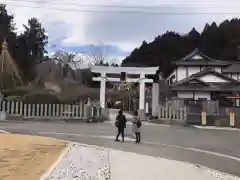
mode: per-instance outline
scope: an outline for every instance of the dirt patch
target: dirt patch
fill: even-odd
[[[0,134],[0,180],[39,180],[41,176],[58,158],[60,154],[63,149],[67,145],[65,142],[54,139],[41,137],[20,135],[6,134]]]

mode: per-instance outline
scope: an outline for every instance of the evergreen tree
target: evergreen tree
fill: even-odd
[[[235,61],[239,59],[240,36],[240,19],[232,19],[231,21],[227,20],[222,22],[219,26],[214,22],[211,24],[206,24],[202,32],[200,33],[194,28],[188,33],[184,35],[180,35],[174,32],[169,31],[162,35],[158,35],[153,42],[147,43],[144,41],[140,47],[133,50],[131,54],[127,57],[126,57],[122,63],[122,66],[159,66],[159,70],[163,73],[164,76],[167,76],[173,67],[171,62],[178,60],[183,57],[188,53],[192,51],[196,48],[199,48],[202,52],[211,57],[216,59],[228,61]]]
[[[44,29],[37,19],[33,18],[28,21],[28,25],[24,25],[25,29],[23,33],[18,36],[15,32],[14,16],[9,14],[6,9],[6,5],[0,3],[0,42],[1,44],[5,38],[8,44],[9,50],[10,53],[20,69],[25,80],[29,81],[33,79],[34,77],[35,64],[39,61],[43,60],[44,58],[45,47],[47,43],[47,37]]]

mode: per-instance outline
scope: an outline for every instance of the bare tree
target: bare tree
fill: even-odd
[[[83,60],[81,56],[79,56],[79,53],[72,53],[63,51],[59,51],[55,53],[52,57],[52,59],[58,63],[59,63],[65,66],[66,65],[67,65],[75,69],[78,69],[79,67],[79,65],[83,64]],[[77,58],[78,56],[78,60]]]
[[[108,51],[107,47],[105,47],[103,43],[99,43],[101,44],[95,45],[93,46],[92,50],[91,54],[92,52],[92,56],[94,63],[95,64],[101,64],[99,63],[104,62],[105,59]]]
[[[84,52],[76,53],[65,52],[64,50],[57,51],[52,57],[55,61],[59,62],[62,64],[67,64],[76,69],[80,68],[79,67],[84,65],[86,68],[90,68],[94,66],[95,65],[107,65],[107,64],[111,66],[111,65],[116,66],[117,62],[117,59],[114,59],[110,60],[109,57],[109,48],[102,43],[100,43],[96,45],[93,45],[89,53]]]
[[[100,43],[98,44],[93,46],[92,51],[91,49],[91,53],[92,61],[91,66],[96,65],[114,65],[112,64],[116,65],[117,59],[111,59],[110,61],[109,56],[109,48],[102,43]]]

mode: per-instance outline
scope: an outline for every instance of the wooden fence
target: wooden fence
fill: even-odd
[[[171,108],[159,107],[158,115],[158,119],[161,120],[165,120],[182,121],[186,121],[187,115],[186,108],[182,108],[176,109]]]
[[[7,116],[21,116],[24,118],[49,118],[70,119],[82,119],[90,117],[96,117],[101,116],[106,114],[105,110],[104,110],[98,106],[89,106],[85,104],[80,104],[76,105],[70,104],[26,104],[22,102],[18,101],[1,101],[0,104],[0,110],[6,113]]]

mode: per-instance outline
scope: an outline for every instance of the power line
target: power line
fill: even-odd
[[[126,10],[128,11],[118,10],[111,11],[107,10],[102,10],[94,9],[96,10],[88,9],[84,9],[66,8],[46,7],[38,6],[34,6],[15,4],[7,4],[7,6],[20,7],[26,8],[43,9],[53,10],[57,11],[72,12],[81,12],[100,13],[109,13],[128,14],[136,14],[155,15],[240,15],[240,11],[236,12],[156,12],[142,11],[136,10],[138,11]]]
[[[47,2],[36,0],[4,0],[2,1],[9,2],[26,2],[44,4],[55,4],[71,6],[85,7],[89,7],[106,8],[116,8],[133,9],[158,9],[164,7],[159,5],[155,6],[145,6],[121,5],[112,5],[100,4],[96,5],[92,4],[86,4],[68,3],[63,3],[58,0],[49,1]],[[219,1],[201,1],[197,2],[191,1],[161,1],[160,4],[167,4],[172,3],[183,4],[192,3],[200,5],[198,4],[208,3],[207,7],[209,7],[209,3],[215,3],[219,4]],[[233,7],[227,7],[230,8],[239,8],[235,6]],[[221,8],[226,8],[226,6],[221,6],[223,7],[218,7]]]

